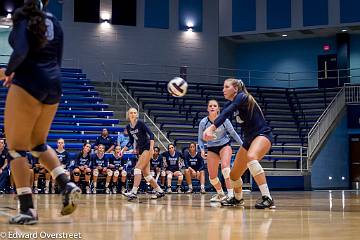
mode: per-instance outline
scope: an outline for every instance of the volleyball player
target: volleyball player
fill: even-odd
[[[114,152],[108,159],[109,163],[109,171],[111,171],[112,179],[112,193],[115,194],[117,193],[117,189],[119,176],[121,174],[123,177],[123,174],[127,175],[126,171],[123,169],[122,162],[123,164],[122,157],[121,148],[119,145],[115,147]],[[123,172],[124,170],[124,174]]]
[[[210,200],[212,202],[220,202],[226,198],[219,180],[218,175],[219,164],[221,163],[222,174],[225,180],[228,196],[231,197],[233,196],[233,190],[231,186],[230,179],[230,163],[232,155],[231,141],[228,134],[241,146],[242,142],[239,136],[235,131],[230,121],[227,118],[222,125],[215,131],[216,139],[207,142],[207,146],[208,152],[207,151],[208,168],[210,183],[213,185],[217,192]],[[220,106],[216,100],[209,100],[207,110],[208,112],[208,116],[203,118],[199,123],[198,136],[198,143],[201,150],[201,155],[205,158],[204,142],[202,138],[204,130],[211,125],[218,116],[220,110]]]
[[[70,177],[70,172],[69,167],[70,169],[70,163],[69,152],[65,150],[65,143],[64,139],[60,138],[57,141],[57,147],[55,150],[57,156],[61,164],[65,170],[66,174]],[[56,181],[52,180],[52,186],[51,193],[55,193],[55,182]]]
[[[20,213],[8,220],[10,224],[36,224],[38,220],[37,212],[34,207],[29,179],[29,174],[26,151],[31,151],[49,171],[57,183],[63,196],[63,205],[61,215],[71,214],[77,207],[75,200],[79,197],[80,189],[68,178],[53,149],[46,144],[48,133],[53,119],[57,110],[61,95],[61,82],[60,67],[62,59],[63,33],[59,23],[54,16],[41,10],[47,4],[49,0],[24,0],[24,6],[16,10],[13,17],[13,27],[9,37],[9,42],[13,50],[5,71],[5,79],[3,85],[10,87],[6,99],[4,118],[5,129],[11,164],[11,171],[14,178],[20,205]]]
[[[193,142],[189,144],[189,151],[187,151],[184,155],[184,160],[186,169],[185,170],[185,175],[186,181],[189,187],[188,191],[185,193],[193,193],[192,178],[197,178],[200,182],[200,191],[201,195],[206,193],[205,188],[205,178],[204,163],[204,159],[202,158],[200,153],[196,151],[196,143]]]
[[[166,174],[163,167],[163,160],[161,155],[160,154],[160,148],[158,147],[154,147],[154,153],[150,160],[151,162],[150,171],[153,177],[157,180],[160,175],[161,178],[160,183],[162,188],[164,187],[165,183],[165,178]]]
[[[183,175],[181,171],[180,170],[180,160],[184,158],[183,157],[181,153],[175,150],[175,146],[174,145],[170,143],[168,146],[168,151],[164,152],[163,152],[162,156],[163,156],[164,167],[166,171],[167,179],[167,193],[172,193],[171,182],[172,184],[172,178],[173,176],[178,177],[176,193],[182,193],[182,191],[181,187],[183,179]]]
[[[91,157],[90,153],[91,149],[91,144],[87,143],[85,143],[82,149],[78,155],[76,156],[74,169],[73,171],[73,175],[74,181],[79,187],[80,183],[80,175],[84,175],[86,187],[86,193],[89,194],[91,193],[90,185],[91,175],[91,171],[90,167],[91,163]]]
[[[243,183],[241,177],[248,167],[251,174],[254,178],[261,192],[262,196],[255,204],[255,208],[262,209],[275,207],[274,202],[270,194],[264,171],[259,162],[271,148],[273,138],[271,129],[268,125],[258,104],[251,94],[247,90],[244,84],[241,80],[231,78],[225,80],[223,90],[224,97],[231,101],[209,127],[204,131],[203,136],[204,140],[208,141],[213,140],[215,130],[219,128],[226,120],[229,117],[234,114],[243,131],[243,144],[239,151],[237,152],[233,167],[230,173],[230,180],[235,192],[235,196],[224,200],[222,204],[226,206],[243,205],[242,187]]]
[[[105,155],[105,147],[102,143],[97,146],[97,152],[91,155],[91,164],[93,179],[93,194],[97,194],[97,184],[98,176],[101,174],[106,175],[105,190],[106,194],[110,194],[110,191],[109,186],[112,175],[112,171],[108,168],[108,160],[106,156]]]
[[[128,113],[128,118],[130,123],[125,127],[129,135],[129,141],[127,145],[122,149],[122,153],[127,151],[128,147],[132,146],[136,140],[137,151],[139,156],[139,158],[134,170],[134,182],[132,190],[125,195],[131,200],[137,198],[137,193],[141,180],[141,175],[143,174],[146,181],[149,182],[152,187],[155,191],[155,194],[151,197],[155,199],[163,197],[164,193],[160,187],[150,173],[150,159],[153,154],[154,142],[154,135],[151,131],[146,125],[146,124],[138,119],[138,111],[134,108],[130,108],[127,113]]]

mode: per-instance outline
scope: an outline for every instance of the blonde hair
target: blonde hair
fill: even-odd
[[[131,108],[130,107],[126,113],[126,119],[129,120],[129,113],[131,110],[135,110],[138,116],[138,110],[136,108],[132,107]]]
[[[237,93],[242,92],[247,96],[248,102],[248,109],[252,114],[255,105],[258,105],[257,101],[255,99],[247,90],[245,86],[245,85],[241,79],[229,78],[225,80],[225,82],[229,82],[234,88],[237,88]]]
[[[209,106],[210,102],[212,101],[216,102],[217,106],[218,104],[218,109],[217,114],[220,114],[220,106],[217,100],[215,99],[211,99],[209,100],[207,105]]]

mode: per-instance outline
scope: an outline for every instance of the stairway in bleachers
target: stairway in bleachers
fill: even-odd
[[[98,92],[94,90],[94,87],[92,83],[80,69],[74,69],[64,68],[61,70],[63,78],[62,80],[63,94],[60,104],[51,128],[48,138],[48,144],[53,147],[56,147],[56,140],[59,138],[65,138],[66,149],[76,151],[81,150],[83,143],[86,142],[94,143],[96,138],[100,135],[103,128],[107,128],[111,136],[116,137],[118,132],[123,131],[123,128],[118,126],[120,120],[113,118],[113,111],[108,110],[109,105],[104,103]],[[0,127],[3,127],[3,112],[5,101],[5,97],[8,89],[3,87],[0,90]]]
[[[169,139],[178,145],[179,149],[192,141],[197,141],[199,121],[205,116],[207,116],[207,101],[210,99],[217,99],[222,107],[226,101],[223,97],[222,90],[222,85],[216,84],[200,84],[190,83],[187,94],[181,98],[175,98],[169,95],[166,89],[167,82],[156,81],[130,80],[123,79],[122,83],[141,106],[168,135]],[[278,148],[273,148],[271,154],[277,155],[282,154],[300,153],[298,148],[292,148],[286,146],[307,146],[307,134],[310,129],[316,120],[337,93],[338,89],[317,89],[315,88],[307,89],[263,88],[257,87],[248,87],[249,92],[255,97],[263,111],[266,119],[272,127],[275,139],[274,146],[285,146]],[[239,128],[235,122],[234,127]]]

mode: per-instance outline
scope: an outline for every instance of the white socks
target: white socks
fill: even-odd
[[[271,200],[272,198],[270,194],[269,189],[267,184],[262,184],[264,185],[260,185],[259,188],[261,192],[262,196],[268,196]]]
[[[138,188],[139,187],[133,187],[131,191],[132,193],[137,194]]]
[[[232,189],[227,189],[227,193],[229,197],[235,196],[234,195],[234,190]]]
[[[242,190],[240,193],[234,192],[234,195],[235,199],[240,200],[244,197],[243,196]]]

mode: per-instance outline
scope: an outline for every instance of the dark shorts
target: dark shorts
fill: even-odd
[[[223,145],[219,146],[208,147],[208,151],[210,151],[218,155],[220,154],[221,149],[227,146],[231,146],[230,143],[230,142],[227,143]]]
[[[147,150],[148,152],[150,149],[150,144],[148,144],[144,146],[139,146],[138,151],[139,149],[138,154],[139,152],[139,156],[145,151]]]
[[[196,171],[203,171],[204,169],[197,166],[188,166],[191,167],[194,171],[198,172]]]
[[[62,94],[61,89],[62,88],[53,87],[55,88],[47,90],[37,89],[35,88],[27,85],[21,82],[14,81],[13,84],[14,84],[22,88],[33,97],[39,101],[43,104],[46,104],[51,105],[56,104],[60,102],[61,94]]]
[[[259,136],[263,136],[267,138],[271,143],[272,145],[273,141],[273,135],[271,131],[272,130],[267,130],[254,134],[249,137],[245,136],[243,140],[243,145],[241,146],[247,150],[250,148],[251,144],[255,138]]]

